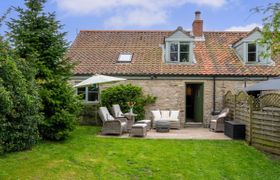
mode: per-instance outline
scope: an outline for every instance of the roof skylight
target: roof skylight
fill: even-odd
[[[128,63],[132,61],[132,53],[120,53],[118,58],[118,62],[124,62]]]

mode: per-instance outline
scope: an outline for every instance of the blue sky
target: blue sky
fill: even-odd
[[[194,13],[197,9],[202,12],[202,18],[204,21],[204,29],[211,31],[238,30],[249,30],[256,26],[261,26],[262,22],[263,14],[257,14],[250,11],[253,8],[259,6],[264,6],[270,3],[276,2],[276,0],[49,0],[45,6],[45,11],[51,12],[55,11],[57,15],[57,19],[61,21],[61,23],[65,25],[64,30],[68,32],[67,39],[72,42],[79,30],[127,29],[131,30],[135,29],[152,30],[174,30],[177,26],[181,26],[185,29],[191,29],[193,18],[194,20]],[[0,15],[4,13],[9,6],[23,6],[23,0],[0,0]],[[11,13],[8,17],[16,17],[16,13]],[[4,26],[1,31],[6,30]]]

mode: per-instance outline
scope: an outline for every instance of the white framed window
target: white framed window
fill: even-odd
[[[77,88],[77,95],[80,95],[85,102],[98,102],[99,100],[99,89],[98,85],[92,85],[94,86],[84,87]]]
[[[123,63],[130,63],[132,60],[132,53],[120,53],[118,58],[118,62]]]
[[[262,35],[260,29],[256,28],[250,33],[250,35],[234,43],[232,47],[234,48],[237,55],[242,62],[247,65],[274,65],[275,63],[271,58],[271,56],[269,56],[271,50],[268,48],[267,44],[263,44],[258,41],[262,38]]]
[[[255,43],[248,43],[247,46],[247,62],[250,63],[258,62],[258,57],[257,44]]]
[[[190,62],[190,43],[188,42],[183,42],[179,41],[177,42],[171,42],[167,43],[167,62],[184,63]]]

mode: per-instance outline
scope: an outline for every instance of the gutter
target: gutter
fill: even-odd
[[[216,81],[220,79],[215,76],[213,76],[213,106],[212,115],[217,115],[221,112],[219,111],[217,111],[216,106]]]
[[[216,115],[219,113],[217,112],[216,111],[216,78],[217,77],[213,76],[213,106],[212,115]]]

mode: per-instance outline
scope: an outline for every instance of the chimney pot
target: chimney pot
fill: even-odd
[[[195,14],[195,18],[192,24],[192,28],[193,34],[195,37],[202,37],[203,35],[203,20],[201,20],[201,16],[200,18],[201,13],[200,11],[196,11]]]
[[[201,16],[200,18],[201,12],[200,11],[196,11],[195,14],[195,20],[201,20]]]

